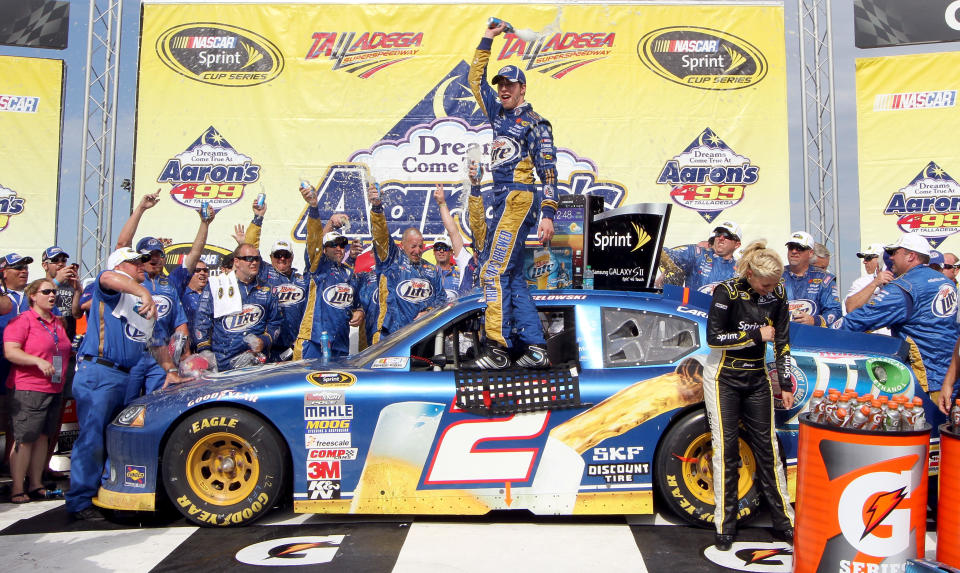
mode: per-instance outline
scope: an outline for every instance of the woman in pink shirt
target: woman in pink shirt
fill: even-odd
[[[6,387],[14,389],[10,406],[14,441],[14,447],[10,457],[12,480],[11,503],[24,503],[34,499],[46,499],[48,494],[41,481],[48,447],[48,438],[58,427],[62,388],[71,351],[71,342],[59,318],[52,313],[56,302],[56,287],[50,279],[41,279],[31,283],[24,292],[29,302],[29,309],[10,322],[3,333],[4,355],[12,365]],[[29,488],[25,494],[24,481],[29,476]]]

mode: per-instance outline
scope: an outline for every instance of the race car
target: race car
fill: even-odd
[[[483,309],[481,297],[474,294],[440,307],[367,349],[340,362],[298,361],[205,375],[202,379],[135,400],[118,415],[106,431],[110,471],[93,503],[112,510],[156,511],[168,499],[189,521],[209,527],[251,524],[280,502],[291,499],[296,512],[376,514],[484,514],[492,510],[523,509],[539,515],[638,514],[654,512],[654,499],[690,523],[712,528],[714,497],[712,488],[710,435],[702,400],[702,376],[709,297],[669,285],[662,292],[534,291],[553,367],[548,370],[471,371],[459,368],[477,354]],[[793,495],[799,422],[815,389],[832,387],[890,395],[924,396],[927,420],[935,427],[944,419],[927,397],[909,364],[906,346],[897,338],[791,325],[795,405],[776,411],[778,434]],[[753,481],[755,457],[741,438],[740,519],[756,514],[761,501]]]

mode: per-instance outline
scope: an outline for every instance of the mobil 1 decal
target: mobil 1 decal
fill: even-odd
[[[931,160],[909,183],[892,194],[884,210],[884,214],[897,216],[896,224],[904,233],[915,233],[925,238],[932,246],[937,247],[944,239],[960,230],[960,185],[940,166]]]
[[[750,159],[735,152],[708,126],[679,154],[666,161],[657,179],[657,184],[668,185],[671,200],[682,207],[696,211],[708,222],[712,222],[724,210],[739,204],[744,198],[746,189],[759,181],[759,167],[751,164]]]
[[[334,213],[346,213],[352,222],[347,237],[361,238],[370,237],[366,185],[371,178],[380,184],[382,198],[387,210],[387,224],[392,236],[399,238],[403,230],[412,226],[420,230],[425,240],[430,242],[445,234],[437,202],[431,198],[437,183],[454,183],[445,186],[446,202],[463,230],[470,231],[465,205],[469,188],[463,185],[468,157],[479,161],[483,167],[482,193],[487,197],[493,190],[490,168],[493,134],[487,117],[475,101],[469,87],[467,61],[461,61],[448,72],[438,77],[437,83],[401,118],[377,140],[330,165],[320,180],[312,182],[317,189],[321,220],[326,220]],[[608,207],[620,207],[626,195],[626,186],[620,182],[604,179],[596,162],[562,146],[564,141],[558,140],[555,157],[557,171],[556,194],[590,194],[602,197]],[[294,238],[301,241],[306,239],[306,210],[294,230]],[[507,54],[506,59],[522,58],[533,53],[517,47],[518,51]],[[541,55],[557,47],[539,44],[530,48]],[[536,228],[529,238],[535,240]]]

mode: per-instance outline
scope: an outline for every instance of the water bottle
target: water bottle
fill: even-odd
[[[847,416],[847,411],[843,408],[837,408],[830,411],[827,418],[826,423],[832,426],[841,427],[845,425]]]
[[[824,423],[828,423],[828,419],[837,408],[840,394],[831,392],[824,404],[822,408],[822,413],[819,422]]]
[[[870,420],[865,428],[869,430],[876,431],[882,430],[883,426],[883,409],[880,401],[876,399],[871,401],[870,416]]]
[[[894,403],[889,403],[884,415],[883,426],[884,431],[893,432],[898,432],[901,428],[901,415],[899,407]]]
[[[329,335],[327,331],[322,331],[320,336],[321,354],[321,364],[325,365],[329,363],[331,358],[330,349],[330,340]]]
[[[808,406],[809,417],[812,421],[819,422],[822,414],[823,407],[825,404],[824,392],[821,388],[814,391],[814,392]]]
[[[848,427],[856,429],[864,429],[870,420],[871,414],[871,410],[870,406],[864,405],[856,410],[853,415],[848,419]]]
[[[588,265],[584,270],[582,286],[583,290],[594,290],[594,274],[592,268]]]
[[[261,192],[256,196],[256,204],[257,208],[263,208],[265,203],[266,195],[265,193]]]
[[[494,28],[501,24],[505,25],[504,33],[514,33],[515,29],[510,23],[498,18],[494,17],[490,17],[488,20],[488,28]]]

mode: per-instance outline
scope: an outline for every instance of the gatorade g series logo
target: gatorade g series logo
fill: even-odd
[[[897,226],[904,232],[918,234],[928,240],[936,248],[944,239],[960,230],[960,186],[943,168],[931,161],[904,187],[893,193],[884,210],[884,215],[897,215]]]
[[[680,206],[697,211],[707,222],[711,222],[725,209],[735,206],[743,200],[746,188],[759,180],[759,167],[752,165],[749,158],[737,154],[714,132],[708,127],[679,154],[666,162],[656,182],[670,186],[670,198]]]
[[[209,84],[230,87],[251,86],[268,82],[280,75],[284,66],[284,59],[279,49],[267,39],[251,31],[231,25],[215,23],[191,23],[170,28],[161,34],[157,41],[156,52],[161,61],[176,72],[196,81]]]
[[[240,313],[230,315],[223,317],[223,328],[229,332],[242,332],[259,323],[264,314],[263,306],[251,304],[245,304]]]
[[[357,74],[360,78],[365,79],[390,66],[416,56],[423,41],[423,32],[314,32],[312,36],[312,44],[306,54],[305,61],[323,57],[334,62],[333,69]]]
[[[738,571],[765,573],[792,573],[793,551],[785,542],[735,542],[729,551],[721,551],[712,546],[704,550],[704,557],[717,565]]]
[[[252,159],[234,149],[220,132],[211,125],[186,149],[167,161],[157,181],[174,185],[169,194],[176,202],[189,208],[199,210],[204,201],[217,211],[240,201],[246,186],[259,180],[261,165],[254,163]]]
[[[534,40],[524,40],[512,33],[504,34],[505,43],[496,59],[499,61],[518,56],[526,63],[525,69],[537,71],[544,74],[549,74],[551,78],[559,79],[574,70],[607,57],[612,53],[615,40],[615,32],[553,32],[555,33],[538,34]]]
[[[745,40],[728,33],[707,28],[684,26],[657,29],[645,35],[638,43],[637,52],[640,59],[650,70],[669,81],[693,88],[715,90],[733,90],[755,85],[766,76],[768,65],[761,51]]]
[[[25,205],[25,199],[18,197],[17,192],[13,190],[0,185],[0,231],[6,229],[10,222],[11,217],[18,215],[24,211]]]

